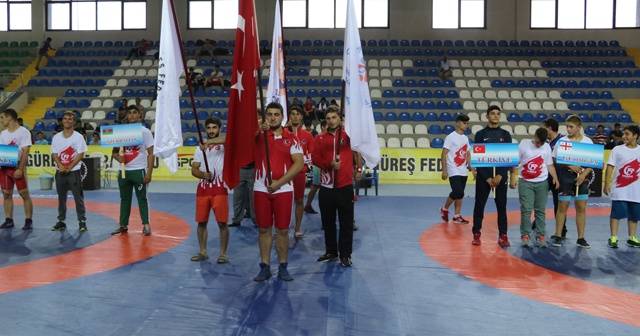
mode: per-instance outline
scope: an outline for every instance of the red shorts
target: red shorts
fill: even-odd
[[[306,186],[306,173],[300,173],[293,179],[294,199],[295,200],[300,200],[304,199],[304,195]]]
[[[13,190],[15,184],[18,191],[22,190],[27,189],[28,185],[27,186],[26,172],[23,172],[23,177],[17,180],[14,176],[16,168],[10,167],[2,167],[0,170],[0,185],[3,190]]]
[[[208,222],[211,210],[213,210],[217,222],[222,223],[227,223],[229,215],[228,195],[216,195],[214,196],[201,196],[196,198],[196,214],[195,218],[197,223],[204,223]]]
[[[291,221],[293,194],[292,192],[286,192],[273,194],[256,191],[254,191],[254,204],[256,219],[259,227],[266,228],[270,227],[273,225],[278,229],[288,229]]]

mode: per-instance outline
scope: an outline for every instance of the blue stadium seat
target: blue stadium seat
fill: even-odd
[[[401,121],[411,121],[411,115],[407,112],[400,112],[398,115],[398,120]]]
[[[387,112],[384,117],[384,120],[387,121],[397,121],[397,117],[395,113],[396,112]]]
[[[610,110],[619,111],[623,110],[621,104],[619,102],[615,101],[610,103]]]
[[[591,116],[591,122],[598,123],[600,123],[604,122],[604,117],[599,113],[592,113]]]
[[[45,131],[54,131],[58,124],[57,122],[50,122],[46,124]]]
[[[184,146],[196,146],[198,145],[198,141],[196,137],[194,136],[189,136],[187,137],[186,137],[184,142]]]
[[[519,114],[515,113],[510,113],[507,117],[507,121],[510,122],[521,122],[522,120]]]
[[[612,113],[607,113],[605,117],[605,121],[609,123],[615,123],[619,121],[617,115]]]
[[[606,102],[605,102],[599,101],[601,102],[597,102],[596,106],[597,110],[606,111],[610,110],[609,109],[609,107]]]
[[[378,122],[379,121],[383,121],[384,119],[384,118],[381,112],[373,112],[374,116],[374,121]]]
[[[428,134],[442,134],[442,129],[439,125],[435,124],[431,125],[430,125],[428,129]]]
[[[383,108],[388,109],[395,109],[396,107],[396,106],[395,102],[391,100],[388,100],[384,102]]]
[[[425,89],[421,91],[420,96],[422,98],[433,98],[433,94],[431,90],[427,89]]]
[[[117,116],[117,111],[113,111],[113,110],[107,113],[105,117],[105,120],[116,120]]]
[[[546,113],[540,112],[536,114],[535,119],[536,122],[541,122],[548,118],[548,115]]]
[[[448,135],[453,132],[455,131],[455,127],[452,125],[445,125],[443,128],[443,134]]]
[[[623,123],[631,123],[632,121],[632,120],[631,116],[627,113],[621,113],[619,116],[619,121]]]
[[[597,130],[596,126],[594,126],[590,125],[585,128],[585,134],[588,136],[595,136],[597,134]]]
[[[441,114],[440,112],[439,120],[443,122],[448,122],[453,121],[453,118],[449,112],[442,112]]]
[[[444,143],[443,139],[439,138],[433,138],[431,142],[431,147],[434,148],[442,148],[444,144]]]
[[[569,109],[574,111],[581,110],[582,110],[582,105],[581,107],[580,103],[574,101],[569,103]]]
[[[535,119],[532,113],[528,112],[526,112],[522,114],[522,122],[535,122]]]
[[[409,105],[407,101],[405,100],[401,100],[397,102],[397,104],[396,108],[399,109],[408,109],[409,107]]]
[[[589,101],[583,103],[582,109],[586,111],[592,111],[596,110],[596,108],[595,104]]]
[[[420,112],[416,112],[412,114],[412,120],[416,122],[423,122],[425,120],[425,116],[424,113]]]
[[[429,122],[437,122],[438,120],[438,115],[434,112],[428,112],[425,117],[425,120]]]
[[[193,120],[195,119],[195,115],[193,111],[191,110],[189,110],[183,113],[182,118],[184,120]]]

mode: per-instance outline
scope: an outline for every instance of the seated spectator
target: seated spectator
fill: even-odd
[[[141,99],[139,98],[135,98],[135,107],[136,105],[139,109],[142,116],[143,115],[145,111],[145,109],[143,105],[141,105]]]
[[[339,106],[339,105],[335,99],[333,99],[332,101],[331,99],[331,104],[329,105],[334,106],[340,107]]]
[[[313,121],[315,118],[315,106],[311,98],[307,96],[305,104],[303,106],[303,112],[304,110],[303,118],[303,122],[307,120],[309,120]]]
[[[23,118],[18,118],[17,121],[19,125],[27,129],[27,130],[31,130],[31,127],[23,122]]]
[[[325,116],[324,112],[329,105],[327,102],[325,97],[322,97],[316,107],[316,116],[319,121],[324,120],[324,116]]]
[[[608,137],[604,132],[604,126],[602,125],[598,125],[597,128],[597,132],[598,132],[593,138],[593,143],[596,144],[606,145],[606,144]]]
[[[95,132],[94,132],[92,136],[92,140],[90,141],[89,145],[100,145],[99,133]]]
[[[220,69],[220,65],[215,65],[214,70],[205,83],[204,86],[207,87],[215,85],[219,85],[224,88],[224,75]]]
[[[146,39],[142,39],[139,44],[139,45],[131,49],[128,55],[127,60],[129,60],[134,56],[138,58],[146,55],[149,45],[147,40]]]
[[[36,139],[34,143],[34,144],[39,145],[47,145],[49,144],[48,140],[44,138],[43,132],[39,131],[36,135]]]
[[[291,106],[297,106],[302,107],[302,105],[299,101],[298,98],[293,98],[293,100]]]
[[[205,88],[205,79],[201,72],[196,72],[193,67],[190,67],[189,70],[188,77],[191,84],[192,90],[196,91],[201,88]]]
[[[84,125],[85,130],[89,131],[90,130],[94,130],[93,126],[90,124],[92,123],[86,122]]]
[[[123,98],[121,101],[121,105],[118,110],[116,122],[119,123],[127,123],[126,112],[126,111],[128,107],[128,100]]]
[[[209,55],[207,56],[213,57],[214,55],[214,51],[216,44],[216,42],[209,39],[206,39],[201,47],[200,51],[199,52],[199,56],[204,56]]]
[[[452,76],[452,72],[453,68],[450,61],[449,61],[447,56],[445,55],[440,63],[440,68],[439,72],[440,74],[440,78],[443,80]]]
[[[313,126],[313,125],[312,121],[308,120],[309,121],[304,121],[304,127],[306,131],[310,132],[313,136],[313,137],[317,136],[318,132],[316,130]]]
[[[86,130],[85,130],[81,120],[76,120],[76,122],[74,126],[74,131],[78,132],[79,133],[84,137],[85,141],[87,140],[87,134]]]
[[[54,128],[53,135],[58,134],[56,133],[62,132],[64,128],[62,124],[62,118],[58,118],[57,121],[58,121],[58,125]]]
[[[619,123],[615,123],[614,125],[614,129],[610,132],[609,136],[609,140],[605,146],[606,149],[613,149],[615,146],[623,144],[622,137],[621,125]]]

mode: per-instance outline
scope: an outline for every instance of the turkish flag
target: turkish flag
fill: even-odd
[[[473,152],[474,150],[474,153],[484,154],[486,151],[486,149],[484,145],[474,145]]]
[[[238,25],[235,44],[229,106],[229,114],[227,124],[223,177],[228,187],[232,189],[239,183],[239,172],[242,167],[254,161],[254,135],[258,128],[257,119],[257,94],[256,85],[260,62],[258,44],[258,37],[254,0],[239,0]]]

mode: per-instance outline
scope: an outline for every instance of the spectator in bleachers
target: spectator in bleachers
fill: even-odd
[[[328,104],[325,97],[321,97],[321,98],[317,106],[316,107],[316,116],[319,121],[323,120],[324,118],[324,112],[329,105]]]
[[[214,55],[214,51],[216,44],[216,42],[206,38],[199,52],[199,56],[204,56],[208,55],[211,57],[215,56]]]
[[[34,144],[39,145],[47,145],[49,144],[48,140],[44,138],[43,132],[39,131],[36,135],[36,139],[34,143]]]
[[[90,130],[94,130],[93,125],[92,127],[91,123],[87,122],[84,125],[84,129],[88,131]]]
[[[40,63],[42,58],[45,57],[48,61],[50,60],[50,56],[48,55],[48,51],[51,50],[55,50],[55,49],[51,47],[51,44],[52,38],[48,37],[43,43],[42,47],[39,49],[38,54],[38,59],[35,68],[37,72],[39,69]]]
[[[593,142],[596,144],[606,145],[608,137],[604,132],[604,126],[602,125],[598,125],[597,128],[597,134],[593,136]]]
[[[129,60],[134,56],[139,58],[145,56],[147,52],[149,45],[147,40],[146,39],[142,39],[139,44],[139,45],[131,49],[128,55],[127,60]]]
[[[141,115],[144,115],[145,111],[145,109],[143,105],[141,105],[141,100],[138,96],[138,98],[135,98],[135,106],[137,106],[140,111]]]
[[[315,106],[311,98],[307,96],[305,104],[303,106],[304,113],[303,117],[303,121],[307,121],[308,120],[312,121],[316,118],[315,113]]]
[[[74,127],[74,131],[77,132],[83,136],[85,142],[86,144],[87,138],[87,134],[86,130],[83,125],[81,120],[76,119]]]
[[[294,96],[291,106],[297,106],[302,107],[302,105],[299,101],[297,97],[296,99]]]
[[[62,118],[58,118],[57,121],[58,121],[58,125],[54,128],[53,135],[58,134],[56,133],[62,132],[63,128],[62,122]]]
[[[99,133],[95,132],[94,132],[92,136],[92,141],[88,144],[91,145],[100,145]]]
[[[128,106],[128,100],[123,98],[121,101],[121,105],[118,110],[117,116],[117,120],[115,120],[119,123],[127,123],[126,114],[126,113]]]
[[[443,80],[452,76],[452,72],[453,68],[451,63],[448,59],[447,55],[444,55],[440,63],[440,71],[439,69],[440,78]]]
[[[340,107],[339,106],[339,105],[335,99],[333,99],[332,101],[331,99],[331,104],[329,105],[334,106]]]
[[[224,75],[220,69],[220,65],[214,65],[214,70],[205,83],[204,86],[207,87],[214,85],[220,85],[223,89],[224,85]]]
[[[619,123],[615,123],[614,128],[610,133],[608,137],[609,140],[605,146],[606,149],[612,149],[616,146],[623,144],[621,126]]]
[[[205,84],[205,79],[201,72],[196,72],[193,67],[190,67],[189,70],[188,77],[191,84],[192,90],[196,91],[201,88],[204,88]]]
[[[318,133],[313,126],[313,125],[312,121],[308,120],[310,121],[305,121],[304,124],[305,129],[313,135],[314,138]]]
[[[17,121],[19,125],[27,129],[27,130],[31,130],[31,127],[29,125],[25,124],[24,123],[23,118],[18,118]]]

